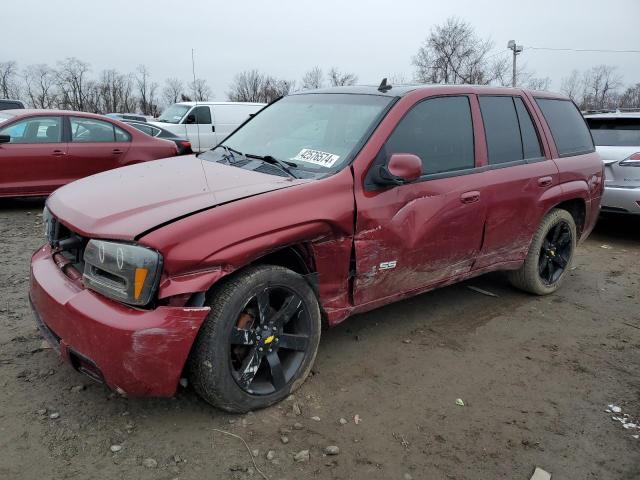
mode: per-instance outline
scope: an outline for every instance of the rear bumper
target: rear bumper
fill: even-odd
[[[49,246],[44,246],[33,254],[31,265],[30,298],[38,326],[45,337],[74,368],[120,392],[133,396],[172,396],[175,392],[190,349],[200,327],[209,312],[209,308],[159,307],[153,310],[139,310],[117,303],[77,285],[60,270],[53,260]]]
[[[636,202],[640,202],[640,188],[622,188],[611,186],[606,186],[604,192],[602,203],[602,210],[605,211],[624,213],[640,214],[640,205]]]

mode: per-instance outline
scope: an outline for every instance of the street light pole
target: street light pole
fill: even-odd
[[[509,40],[508,45],[507,43],[507,48],[512,50],[513,54],[512,80],[512,87],[516,87],[517,71],[517,55],[523,51],[523,45],[516,45],[515,40]]]

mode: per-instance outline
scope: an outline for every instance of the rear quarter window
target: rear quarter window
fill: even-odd
[[[569,100],[556,99],[536,98],[536,102],[540,108],[551,131],[559,156],[565,156],[578,155],[594,151],[594,144],[584,119],[575,105]]]

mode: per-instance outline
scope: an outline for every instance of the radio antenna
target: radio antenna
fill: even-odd
[[[192,63],[193,85],[193,89],[194,97],[196,108],[196,114],[197,112],[198,102],[198,98],[196,81],[195,64],[194,53],[194,49],[192,48]],[[201,151],[201,146],[199,126],[198,115],[195,115],[197,133],[198,143],[198,150]]]

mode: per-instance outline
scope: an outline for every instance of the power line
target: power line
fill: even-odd
[[[624,50],[602,49],[582,49],[562,48],[540,47],[525,46],[526,49],[531,50],[539,50],[562,51],[585,52],[613,53],[640,53],[640,50]]]

